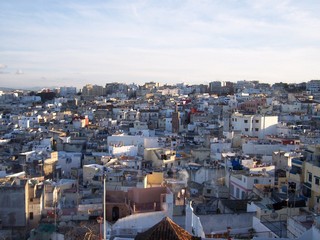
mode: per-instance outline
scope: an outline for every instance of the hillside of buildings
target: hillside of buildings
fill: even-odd
[[[0,93],[0,240],[15,239],[101,239],[105,236],[109,239],[166,239],[210,239],[267,239],[271,238],[292,239],[320,239],[320,79],[297,84],[277,83],[272,85],[255,81],[243,81],[225,82],[215,81],[208,84],[188,85],[184,84],[164,85],[150,81],[143,85],[116,83],[108,83],[104,86],[88,84],[79,89],[72,87],[62,87],[37,91],[3,89]]]

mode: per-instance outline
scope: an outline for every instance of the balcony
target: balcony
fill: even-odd
[[[296,164],[297,165],[302,166],[302,163],[304,163],[300,160],[296,158],[293,158],[292,160],[292,164]]]

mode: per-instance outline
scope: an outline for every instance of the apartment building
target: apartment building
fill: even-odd
[[[231,131],[239,131],[244,135],[253,136],[261,138],[265,138],[268,135],[272,135],[277,133],[278,116],[258,115],[260,114],[251,115],[247,115],[239,113],[235,113],[231,115]]]

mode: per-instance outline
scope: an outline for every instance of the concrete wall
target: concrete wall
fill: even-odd
[[[163,176],[163,172],[154,172],[151,174],[146,175],[145,180],[145,187],[144,185],[145,189],[147,187],[157,186],[161,185],[164,179]]]
[[[160,198],[161,194],[163,194],[167,193],[167,191],[166,187],[154,187],[152,188],[145,188],[141,189],[137,188],[131,189],[128,191],[128,196],[130,200],[136,203],[147,203],[160,202]]]
[[[252,223],[253,221],[252,226],[255,230],[256,233],[255,236],[262,237],[273,238],[277,238],[277,235],[272,232],[271,230],[261,223],[259,219],[253,216]]]
[[[5,187],[1,187],[0,190],[0,219],[2,219],[2,226],[5,227],[22,227],[26,226],[26,218],[25,211],[26,213],[25,196],[25,189],[23,185],[23,187],[17,186],[7,186]]]
[[[72,152],[81,152],[83,148],[84,145],[80,143],[81,144],[77,143],[64,143],[63,145],[63,149],[57,149],[61,151]]]
[[[203,161],[210,158],[210,149],[202,148],[201,149],[191,150],[191,154],[194,159],[199,159],[199,161]]]
[[[40,221],[41,217],[40,198],[36,198],[35,194],[36,188],[36,186],[29,186],[27,187],[26,188],[26,204],[28,211],[26,215],[27,220],[28,224],[28,229],[32,229],[37,227]],[[29,213],[32,213],[32,220],[31,218],[31,214]],[[32,202],[31,200],[32,198]]]
[[[227,214],[205,215],[200,215],[200,220],[203,227],[204,233],[209,234],[213,232],[225,232],[227,229],[227,227],[232,227],[232,229],[251,228],[252,226],[252,219],[255,213],[244,213],[240,214]]]

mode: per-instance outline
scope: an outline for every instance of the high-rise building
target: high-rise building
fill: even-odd
[[[72,96],[76,94],[77,92],[77,91],[76,87],[60,87],[60,91],[59,92],[60,96],[65,97]]]
[[[94,85],[90,84],[88,84],[84,86],[82,90],[82,95],[85,96],[101,96],[105,95],[105,88],[102,86]]]
[[[306,86],[306,90],[311,92],[312,93],[319,93],[320,91],[320,80],[312,80],[308,82],[307,82]]]
[[[222,85],[221,81],[212,81],[214,82],[210,82],[209,85],[209,93],[214,94],[220,94]]]

